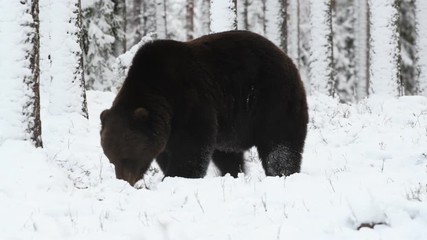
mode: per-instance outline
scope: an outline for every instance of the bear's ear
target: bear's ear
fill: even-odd
[[[101,124],[104,125],[106,117],[107,117],[107,115],[110,111],[111,110],[107,109],[103,111],[102,111],[100,115]]]
[[[133,113],[133,119],[137,121],[144,121],[148,120],[149,114],[148,110],[144,108],[140,107],[140,108],[135,109]]]

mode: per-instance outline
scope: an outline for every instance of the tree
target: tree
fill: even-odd
[[[230,30],[237,30],[237,15],[236,0],[211,0],[210,12],[211,28],[211,32],[215,33],[216,32],[220,32]]]
[[[370,50],[370,46],[369,42],[370,36],[370,24],[369,9],[368,0],[362,0],[358,1],[354,1],[355,17],[355,34],[354,32],[355,40],[355,66],[356,80],[355,78],[356,86],[356,97],[358,101],[368,96],[368,93],[370,78],[369,70],[370,62],[369,54]]]
[[[91,4],[87,4],[84,8],[83,12],[84,18],[84,58],[85,64],[84,66],[86,82],[86,87],[89,89],[102,90],[102,91],[111,90],[112,82],[111,84],[112,69],[115,59],[119,51],[120,44],[119,43],[122,39],[116,35],[121,32],[120,28],[120,24],[115,16],[114,8],[115,8],[113,1],[94,0]]]
[[[356,76],[355,69],[355,25],[356,20],[354,2],[350,1],[335,1],[333,7],[333,17],[334,63],[334,67],[336,82],[336,92],[341,101],[347,102],[351,102],[355,100],[355,80]]]
[[[397,0],[385,0],[383,1],[369,0],[371,27],[370,38],[371,46],[370,53],[371,65],[370,74],[370,89],[372,94],[383,96],[392,96],[396,97],[402,95],[401,77],[400,72],[401,62],[399,28],[398,30],[399,14]]]
[[[311,93],[319,92],[330,96],[334,96],[335,78],[334,80],[333,61],[332,20],[331,0],[310,0],[310,10],[311,12],[310,17],[311,35],[310,58],[309,70],[310,80],[310,87]]]
[[[287,0],[266,0],[265,5],[265,26],[266,24],[265,32],[265,36],[286,52],[287,50],[287,10],[286,12],[287,4]]]
[[[57,26],[62,26],[50,29],[52,38],[50,43],[52,51],[50,53],[52,64],[52,81],[50,84],[49,113],[53,115],[58,115],[66,113],[77,113],[88,119],[88,113],[86,99],[85,84],[83,64],[82,35],[82,23],[81,4],[80,0],[68,0],[66,1],[53,1],[50,7],[50,11],[60,11],[64,13],[55,19]]]
[[[127,1],[127,4],[126,9],[131,9],[128,11],[126,23],[127,23],[126,29],[127,33],[127,40],[126,42],[127,46],[131,47],[136,44],[140,41],[143,35],[143,30],[142,26],[143,22],[142,15],[142,0],[134,0],[132,1]]]
[[[144,0],[143,3],[143,35],[145,36],[156,32],[156,0]]]
[[[167,0],[156,0],[156,30],[157,36],[158,38],[163,39],[167,37],[168,36],[167,23],[166,3],[165,1]]]
[[[114,46],[114,56],[116,57],[125,52],[126,50],[126,16],[127,16],[125,0],[112,0],[113,4],[113,13],[112,18],[113,16],[112,26],[113,36],[115,37]]]
[[[416,86],[417,86],[418,94],[422,95],[427,97],[427,58],[424,56],[427,56],[427,29],[424,24],[427,23],[427,1],[419,0],[415,2],[416,6],[416,24],[417,34],[416,47],[418,54],[418,63],[417,63],[419,74],[418,74]]]
[[[0,76],[0,82],[2,85],[2,91],[0,94],[0,144],[6,139],[10,138],[30,141],[37,147],[42,147],[40,111],[39,78],[40,80],[39,59],[40,40],[39,31],[39,4],[38,0],[23,0],[19,1],[15,1],[0,9],[0,21],[3,27],[1,36],[8,38],[6,39],[0,39],[1,43],[6,45],[10,58],[0,64],[10,71]],[[7,46],[8,42],[14,45]]]
[[[297,65],[299,69],[301,64],[300,61],[300,49],[301,45],[300,40],[299,34],[300,35],[300,13],[299,9],[300,7],[299,0],[288,0],[287,10],[288,14],[288,19],[287,36],[289,40],[287,46],[287,51],[288,55],[292,58],[296,65]]]
[[[417,75],[416,67],[417,63],[416,48],[416,30],[415,7],[415,0],[400,0],[399,5],[400,23],[399,21],[400,38],[401,60],[401,79],[404,90],[404,94],[410,95],[414,95],[417,91],[416,86],[416,73]]]
[[[194,38],[194,0],[186,0],[186,24],[187,40],[190,40]]]
[[[197,34],[194,36],[199,36],[208,34],[210,33],[211,25],[210,16],[211,0],[197,0],[196,5],[197,12],[196,13],[196,17],[197,21],[196,22],[195,27]],[[200,22],[200,26],[199,27],[197,26],[199,22]]]

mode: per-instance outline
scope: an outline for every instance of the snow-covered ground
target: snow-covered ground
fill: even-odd
[[[112,93],[88,92],[90,120],[85,120],[78,115],[52,116],[45,113],[42,117],[45,149],[34,149],[29,143],[7,139],[0,148],[0,239],[174,239],[201,239],[205,240],[232,239],[258,240],[263,239],[400,239],[427,239],[427,97],[404,97],[397,99],[385,99],[372,98],[353,106],[340,104],[335,100],[322,96],[310,96],[310,124],[301,173],[285,178],[265,177],[258,162],[249,154],[248,173],[237,178],[215,176],[215,169],[211,168],[208,178],[198,179],[166,178],[162,183],[160,174],[148,177],[146,182],[138,185],[150,187],[136,189],[114,177],[113,168],[103,154],[99,142],[99,112],[110,106],[114,97]]]

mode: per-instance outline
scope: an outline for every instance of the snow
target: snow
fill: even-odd
[[[427,151],[427,97],[404,97],[397,99],[371,98],[356,105],[344,105],[324,95],[309,97],[309,104],[311,117],[301,173],[286,178],[265,177],[254,149],[246,154],[248,161],[246,172],[235,179],[229,176],[216,177],[212,167],[208,177],[201,179],[167,178],[160,182],[161,174],[147,179],[149,189],[143,188],[137,189],[115,178],[113,168],[103,154],[99,142],[99,113],[110,105],[114,97],[113,93],[88,91],[90,121],[78,115],[52,116],[46,115],[42,118],[45,149],[34,149],[28,142],[7,139],[0,147],[0,159],[2,166],[0,193],[0,209],[0,239],[184,239],[408,239],[427,239]],[[58,123],[65,121],[74,122],[68,134],[57,137]],[[357,230],[361,225],[378,223],[373,229],[367,227]]]
[[[19,1],[0,0],[0,5],[7,5],[13,8],[0,8],[0,51],[3,56],[0,61],[0,164],[0,239],[207,239],[317,239],[392,239],[427,240],[427,98],[419,96],[394,98],[374,95],[356,104],[341,104],[337,100],[321,94],[314,94],[309,97],[310,120],[301,172],[288,177],[265,177],[255,148],[245,154],[246,161],[245,172],[237,178],[216,176],[215,168],[211,166],[207,177],[203,179],[166,178],[162,181],[162,174],[152,170],[135,187],[115,178],[113,167],[103,153],[99,141],[99,113],[110,106],[115,96],[112,92],[87,91],[89,119],[84,118],[78,111],[54,110],[48,106],[54,100],[79,102],[64,91],[57,95],[49,95],[51,79],[69,80],[67,67],[73,66],[68,60],[70,47],[56,24],[48,19],[61,21],[70,16],[68,10],[54,7],[59,1],[50,0],[42,1],[41,8],[59,10],[56,14],[45,10],[41,18],[42,119],[44,148],[35,148],[28,142],[20,140],[20,116],[17,111],[22,95],[18,82],[23,70],[21,49],[16,45],[24,34],[17,30],[16,20],[20,18],[13,9],[18,9]],[[118,60],[127,65],[132,54],[128,53]],[[374,74],[372,81],[385,79]]]

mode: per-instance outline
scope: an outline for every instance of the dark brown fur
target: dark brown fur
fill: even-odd
[[[204,177],[211,158],[223,174],[228,173],[235,176],[242,170],[243,152],[253,146],[257,147],[266,174],[274,176],[289,175],[300,170],[302,152],[306,135],[308,118],[306,96],[298,71],[290,59],[270,41],[256,34],[244,31],[233,31],[209,35],[187,42],[160,40],[146,44],[137,52],[127,77],[111,108],[102,113],[101,143],[105,153],[111,162],[115,165],[117,177],[133,184],[140,179],[155,157],[165,175],[195,178]]]

